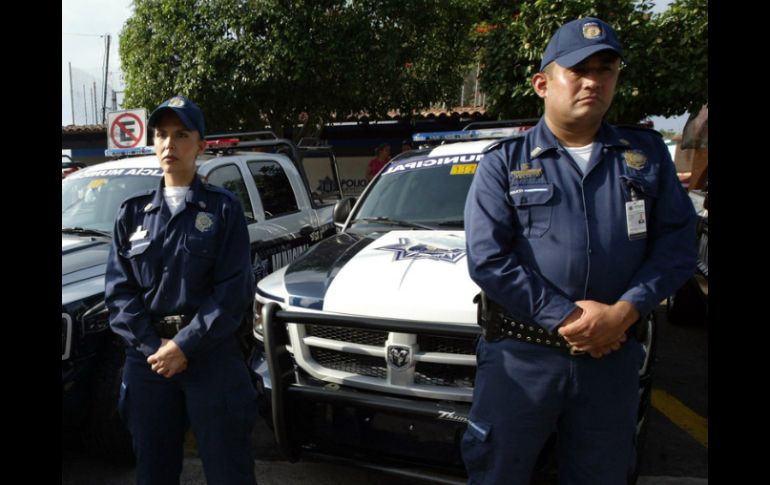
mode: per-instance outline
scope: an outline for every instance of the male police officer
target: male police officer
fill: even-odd
[[[207,480],[211,484],[256,484],[250,438],[256,417],[256,395],[235,334],[253,296],[254,282],[250,261],[249,239],[243,211],[237,198],[226,190],[203,183],[196,175],[196,158],[205,148],[203,114],[196,104],[181,96],[175,96],[161,104],[151,115],[148,124],[154,131],[155,151],[164,175],[157,189],[135,195],[123,202],[117,217],[106,279],[106,302],[110,312],[110,327],[128,343],[119,407],[131,433],[137,460],[137,482],[141,484],[178,484],[182,466],[184,434],[191,423]]]
[[[463,440],[463,454],[471,484],[528,484],[539,451],[552,431],[557,431],[560,484],[624,484],[633,466],[635,430],[638,404],[638,371],[644,351],[628,329],[691,276],[695,266],[694,209],[678,181],[670,155],[659,134],[651,130],[613,127],[602,121],[613,98],[623,52],[612,27],[597,18],[583,18],[564,24],[553,36],[545,50],[540,69],[532,78],[533,88],[544,101],[545,113],[536,126],[521,136],[502,141],[489,148],[479,166],[468,196],[465,212],[469,273],[488,298],[481,321],[485,335],[477,348],[478,368],[468,428]]]

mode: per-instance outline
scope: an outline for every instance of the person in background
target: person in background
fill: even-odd
[[[366,175],[367,181],[371,181],[374,177],[390,159],[391,153],[391,149],[390,145],[386,143],[382,143],[375,148],[375,157],[369,161]]]

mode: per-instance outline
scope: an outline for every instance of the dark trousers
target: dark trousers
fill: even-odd
[[[152,371],[144,355],[133,349],[128,349],[121,390],[119,408],[133,439],[133,446],[137,459],[136,475],[138,485],[178,485],[182,468],[184,437],[188,427],[192,425],[208,485],[256,485],[251,437],[257,414],[256,395],[242,353],[234,341],[211,350],[204,356],[191,358],[185,371],[168,379]]]
[[[489,343],[482,339],[477,350],[478,366],[468,428],[463,438],[462,447],[463,458],[469,475],[469,484],[485,485],[502,484],[529,484],[537,456],[551,433],[557,431],[557,452],[559,483],[563,485],[624,485],[635,461],[635,434],[638,406],[638,371],[643,359],[643,350],[636,340],[630,339],[619,350],[598,360],[588,356],[572,357],[565,351],[510,339]]]

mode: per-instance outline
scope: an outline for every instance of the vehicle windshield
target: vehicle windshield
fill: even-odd
[[[130,196],[138,192],[157,187],[160,179],[158,176],[138,175],[96,176],[81,176],[74,178],[69,177],[62,180],[62,228],[78,228],[108,232],[112,231],[117,213],[121,203]],[[153,174],[161,175],[161,170],[152,170]]]
[[[419,160],[412,158],[410,162],[406,160],[390,165],[376,181],[355,215],[353,221],[364,224],[378,222],[374,219],[385,219],[429,226],[439,229],[462,229],[465,200],[476,168],[477,163],[454,163],[416,168],[420,164]],[[468,161],[475,160],[475,156],[467,156]]]

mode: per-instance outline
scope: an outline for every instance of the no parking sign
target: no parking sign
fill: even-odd
[[[108,148],[113,149],[137,148],[146,146],[146,109],[136,109],[134,110],[128,110],[112,112],[108,114]]]

